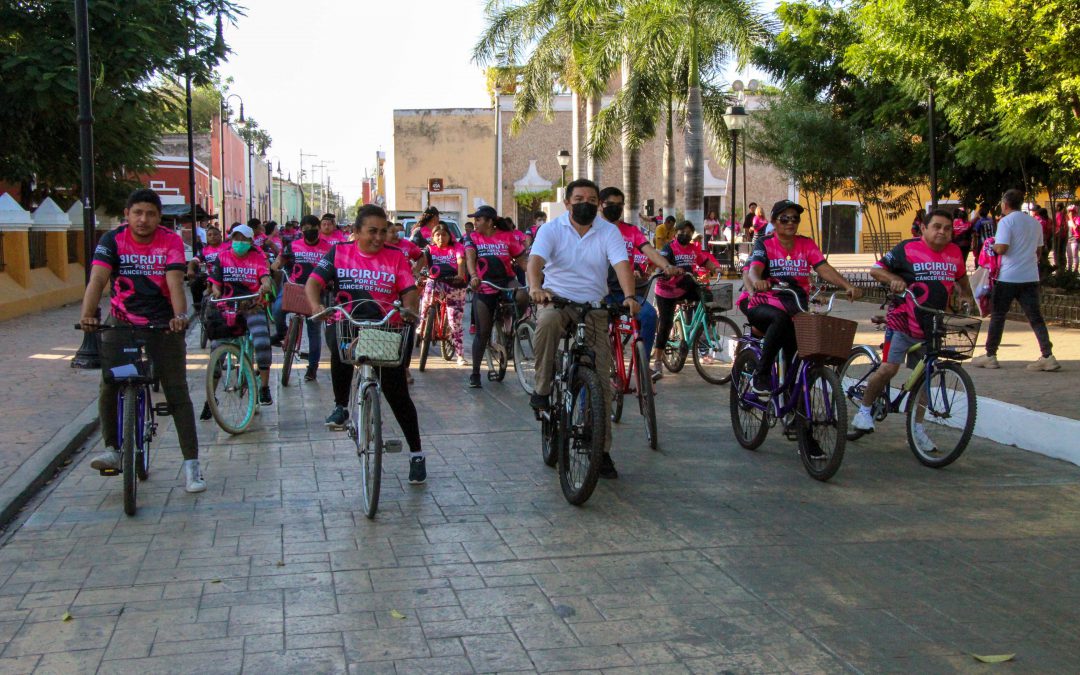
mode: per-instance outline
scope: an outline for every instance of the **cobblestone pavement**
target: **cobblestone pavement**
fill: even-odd
[[[899,424],[890,418],[870,441],[851,446],[842,470],[828,485],[806,477],[791,444],[775,431],[757,453],[738,449],[729,432],[726,388],[705,386],[691,368],[660,383],[661,451],[646,449],[640,420],[629,411],[616,432],[618,481],[604,481],[583,509],[564,503],[555,473],[540,462],[538,434],[522,393],[512,381],[466,390],[464,370],[439,364],[414,386],[429,459],[429,484],[408,486],[405,455],[388,456],[379,515],[371,522],[358,513],[358,466],[346,437],[322,428],[332,394],[325,371],[318,383],[275,390],[277,405],[264,410],[251,432],[231,439],[200,422],[208,492],[184,494],[179,481],[180,458],[170,424],[165,425],[150,481],[141,487],[139,514],[123,516],[121,482],[92,472],[85,451],[0,546],[0,672],[390,673],[499,671],[722,672],[989,672],[970,655],[1016,653],[1012,672],[1075,671],[1080,617],[1080,470],[1071,465],[977,439],[957,465],[938,472],[920,467],[905,447]],[[189,363],[193,391],[201,392],[205,356]]]

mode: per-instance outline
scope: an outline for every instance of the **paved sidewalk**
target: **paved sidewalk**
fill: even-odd
[[[744,452],[730,438],[726,388],[706,386],[690,368],[660,382],[660,452],[648,451],[633,413],[616,430],[618,481],[603,481],[584,509],[565,504],[554,472],[540,462],[538,433],[521,390],[511,380],[476,391],[464,388],[465,370],[438,365],[414,386],[429,458],[429,484],[408,486],[405,455],[388,456],[379,516],[370,522],[358,512],[358,467],[348,439],[321,426],[332,396],[326,372],[317,384],[275,390],[277,405],[264,411],[251,433],[231,438],[200,422],[209,491],[193,497],[179,487],[180,457],[168,422],[135,518],[122,515],[120,481],[90,471],[86,452],[0,547],[0,672],[370,673],[555,671],[630,672],[988,672],[970,654],[1016,653],[1011,671],[1071,672],[1080,649],[1077,579],[1080,566],[1080,468],[978,439],[955,466],[936,472],[916,464],[891,418],[869,442],[852,445],[840,473],[826,485],[805,476],[791,444],[775,430],[759,452]],[[204,372],[191,360],[192,391],[199,392]]]

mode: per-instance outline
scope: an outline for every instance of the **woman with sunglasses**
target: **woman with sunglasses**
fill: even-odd
[[[797,347],[794,324],[791,317],[801,311],[798,305],[807,306],[810,287],[810,274],[812,269],[825,281],[845,289],[851,302],[861,297],[862,291],[852,285],[826,261],[817,244],[810,238],[796,234],[804,207],[788,199],[774,203],[771,213],[771,222],[775,229],[772,234],[756,240],[751,254],[743,271],[744,290],[737,304],[752,326],[764,334],[762,356],[752,381],[752,388],[759,397],[766,397],[771,393],[770,374],[779,350],[783,349],[789,359],[795,354]],[[798,303],[787,290],[782,292],[772,289],[777,282],[785,282],[799,297]]]

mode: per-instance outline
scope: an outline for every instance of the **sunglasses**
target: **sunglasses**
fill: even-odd
[[[801,220],[801,216],[783,216],[776,219],[779,224],[799,224]]]

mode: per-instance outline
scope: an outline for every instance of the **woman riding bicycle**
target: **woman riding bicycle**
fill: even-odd
[[[668,263],[684,273],[679,275],[657,281],[655,288],[658,318],[652,374],[652,378],[656,380],[662,378],[662,358],[672,330],[676,308],[679,303],[699,300],[698,288],[693,275],[694,267],[702,267],[709,272],[716,272],[719,268],[714,258],[692,242],[695,228],[692,222],[684,221],[676,231],[675,239],[666,245],[661,253]]]
[[[210,276],[211,292],[215,299],[235,297],[258,294],[259,298],[243,305],[247,308],[242,309],[248,332],[252,340],[261,381],[259,404],[265,406],[272,405],[273,401],[269,386],[272,352],[269,325],[264,298],[273,292],[269,268],[265,254],[253,244],[254,231],[245,224],[231,228],[231,246],[221,252]],[[204,406],[201,419],[210,419],[209,400]],[[216,340],[211,348],[217,348]]]
[[[397,250],[385,247],[389,226],[385,211],[376,205],[366,205],[359,210],[355,221],[352,241],[334,246],[316,266],[307,281],[305,291],[315,315],[325,310],[321,296],[325,290],[329,292],[332,304],[349,306],[353,318],[360,320],[377,320],[382,318],[395,301],[400,300],[405,309],[415,314],[418,308],[419,298],[412,272],[405,257]],[[416,408],[410,395],[406,377],[407,357],[398,366],[377,368],[383,394],[402,431],[411,451],[409,483],[418,484],[426,481],[426,465],[422,449]],[[349,417],[347,409],[355,366],[341,361],[335,326],[327,324],[326,339],[331,348],[331,376],[336,407],[326,420],[327,428],[344,429]]]
[[[492,206],[485,205],[469,216],[475,220],[475,231],[466,236],[464,244],[471,286],[473,290],[473,316],[477,327],[472,346],[472,371],[468,383],[470,388],[481,388],[480,369],[489,341],[500,296],[500,292],[480,282],[485,281],[503,287],[518,287],[512,263],[524,266],[526,261],[524,245],[507,229],[496,229],[509,227]],[[528,306],[528,296],[520,291],[514,295],[521,315]]]
[[[760,398],[771,394],[770,375],[779,350],[783,349],[789,359],[795,355],[797,347],[793,317],[808,305],[811,269],[824,280],[845,289],[851,302],[861,297],[862,291],[852,285],[826,261],[820,250],[811,238],[796,234],[804,207],[789,200],[780,200],[773,205],[771,215],[774,233],[756,240],[752,253],[743,271],[744,290],[737,304],[753,327],[764,334],[762,354],[752,381],[752,389]],[[772,289],[777,282],[786,282],[798,297],[798,301],[788,291]]]
[[[211,268],[216,263],[218,256],[223,249],[221,231],[216,227],[212,225],[206,228],[206,242],[200,249],[199,253],[189,261],[186,277],[189,282],[194,306],[200,307],[205,293]]]
[[[463,335],[462,322],[466,292],[465,263],[465,251],[463,246],[455,241],[446,223],[440,222],[433,226],[430,232],[430,243],[423,250],[423,257],[416,261],[413,270],[418,278],[422,268],[427,267],[428,277],[424,284],[420,313],[421,319],[420,325],[424,326],[428,310],[437,299],[443,303],[446,309],[452,343],[457,354],[457,365],[462,366],[466,363],[463,356]]]

